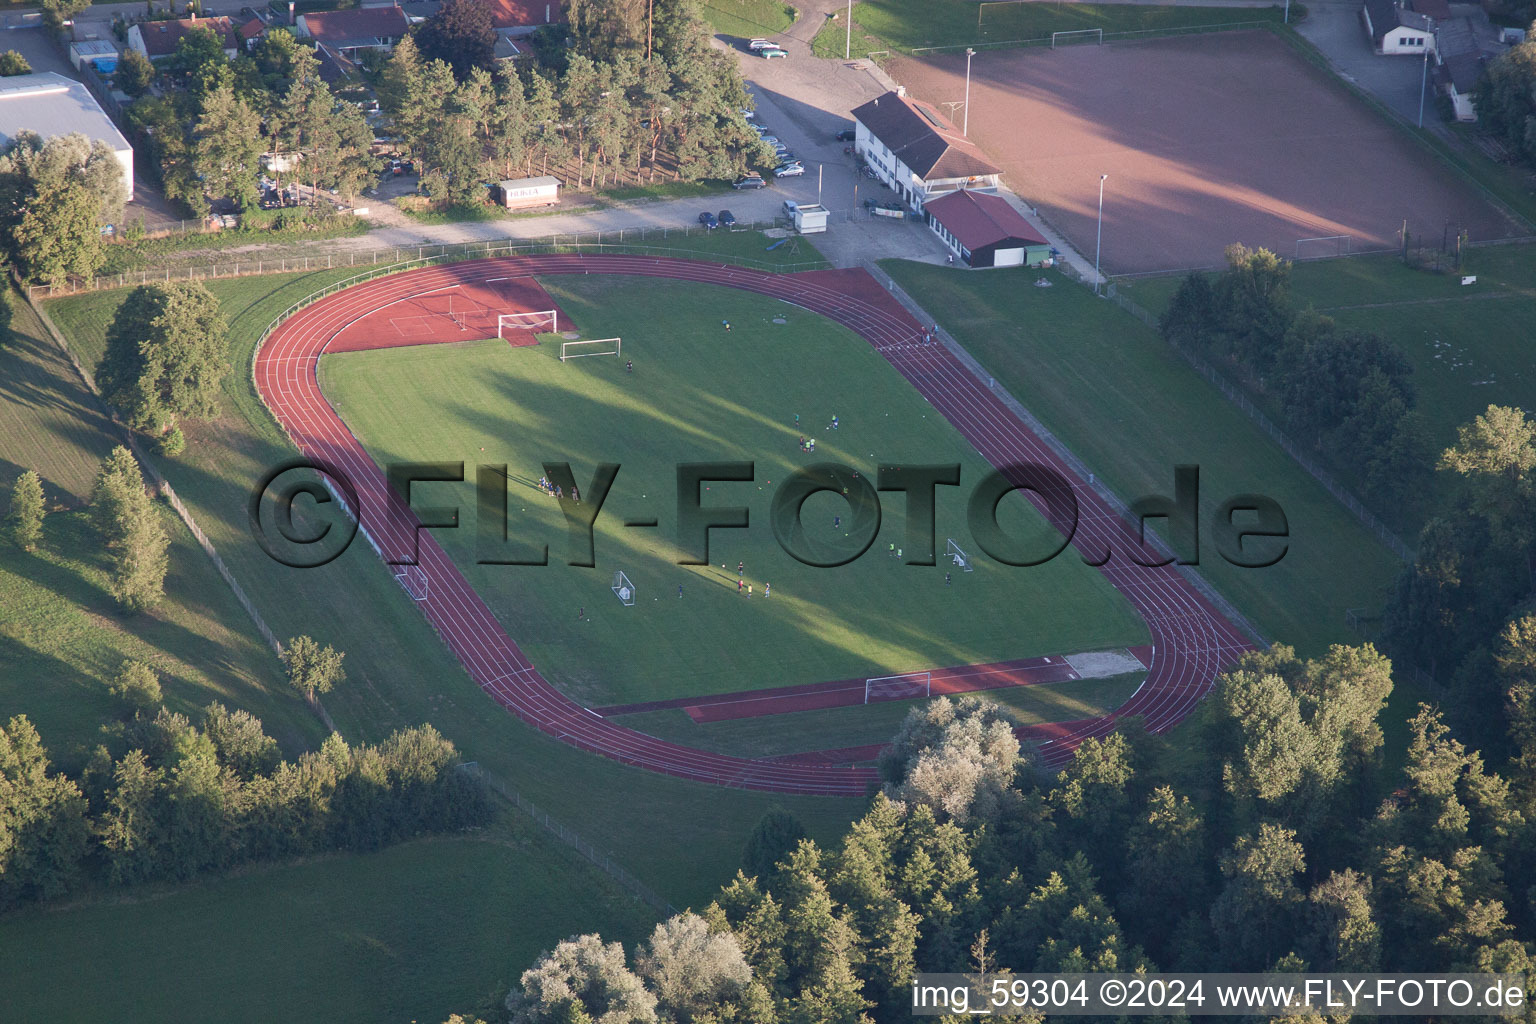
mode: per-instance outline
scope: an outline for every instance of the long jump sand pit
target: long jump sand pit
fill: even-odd
[[[1353,251],[1394,247],[1405,219],[1411,235],[1439,242],[1443,232],[1465,228],[1476,241],[1525,233],[1424,148],[1267,32],[1234,32],[1131,43],[980,52],[972,64],[970,135],[1004,171],[1004,181],[1091,258],[1094,251],[1100,175],[1106,174],[1102,263],[1109,273],[1130,273],[1217,265],[1227,244],[1239,241],[1295,257],[1300,239],[1347,235]],[[964,98],[965,57],[898,60],[890,71],[913,95],[936,105]],[[1302,246],[1301,256],[1333,255],[1339,245],[1320,241]]]

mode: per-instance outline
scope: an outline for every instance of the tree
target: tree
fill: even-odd
[[[1536,84],[1536,38],[1528,37],[1526,41],[1507,50],[1489,62],[1475,92],[1475,102],[1479,123],[1528,163],[1536,162],[1536,134],[1530,130],[1531,119],[1536,116],[1536,95],[1532,92]]]
[[[1216,300],[1208,275],[1197,271],[1189,274],[1182,280],[1168,307],[1159,319],[1158,327],[1163,336],[1178,345],[1198,351],[1206,351],[1211,349],[1218,326],[1215,306]]]
[[[0,77],[7,77],[28,74],[32,73],[32,67],[25,57],[20,53],[14,50],[7,50],[0,53]]]
[[[226,323],[217,300],[200,282],[138,286],[119,308],[108,330],[106,352],[97,378],[104,394],[137,429],[160,433],[179,417],[206,417],[215,414],[222,383],[229,370]]]
[[[114,78],[117,87],[129,96],[136,99],[148,92],[157,74],[155,67],[148,57],[136,50],[130,49],[120,57]]]
[[[9,512],[9,523],[12,539],[24,550],[32,552],[41,539],[43,523],[46,512],[45,499],[40,477],[35,471],[28,470],[19,475],[13,486]]]
[[[656,1021],[657,999],[627,967],[622,946],[618,942],[604,944],[598,934],[587,934],[560,942],[553,951],[542,954],[520,979],[521,991],[513,990],[506,1002],[515,1024],[573,1024],[577,1021],[601,1021],[605,1024],[646,1024]]]
[[[1295,879],[1305,868],[1304,851],[1291,830],[1266,822],[1254,834],[1240,837],[1231,851],[1220,858],[1220,870],[1227,884],[1210,908],[1210,919],[1231,967],[1263,970],[1273,964],[1278,956],[1290,950],[1296,937],[1292,929],[1292,914],[1303,898]]]
[[[1239,243],[1228,247],[1225,253],[1229,266],[1215,285],[1215,303],[1218,320],[1226,340],[1227,353],[1237,358],[1263,376],[1273,364],[1291,318],[1288,300],[1288,286],[1291,264],[1267,249],[1251,249]]]
[[[93,494],[93,515],[112,560],[111,591],[120,604],[128,611],[143,611],[155,605],[163,596],[163,582],[168,569],[167,552],[169,541],[160,521],[159,513],[146,492],[138,466],[128,450],[119,445],[104,461]]]
[[[1381,931],[1374,919],[1371,903],[1372,887],[1371,879],[1351,869],[1334,872],[1312,889],[1309,899],[1317,937],[1317,955],[1310,964],[1314,969],[1324,972],[1368,973],[1379,969]]]
[[[59,283],[68,275],[92,276],[105,258],[100,226],[119,220],[127,196],[118,159],[104,142],[91,140],[79,133],[49,137],[46,141],[34,133],[23,130],[0,157],[0,238],[6,238],[5,250],[18,271],[26,280]]]
[[[426,60],[442,60],[452,66],[455,76],[462,80],[476,67],[489,69],[493,61],[496,35],[490,6],[483,0],[446,0],[436,15],[426,20],[416,32],[416,44]]]
[[[116,766],[106,808],[95,823],[101,844],[107,854],[109,874],[114,883],[129,883],[154,877],[161,848],[160,786],[165,773],[150,764],[142,749],[129,750]]]
[[[219,702],[213,702],[204,710],[203,731],[215,746],[220,763],[229,767],[244,779],[271,772],[277,766],[280,755],[276,741],[263,732],[261,721],[242,708],[232,712]]]
[[[90,6],[90,0],[42,0],[43,20],[46,27],[53,32],[59,32],[76,15]]]
[[[1536,466],[1536,421],[1528,420],[1520,408],[1490,405],[1483,414],[1458,428],[1458,442],[1441,454],[1440,467],[1460,474],[1464,480],[1472,507],[1489,522],[1498,544],[1508,551],[1524,551],[1536,540],[1536,524],[1532,523],[1534,470]]]
[[[308,699],[313,699],[316,693],[327,693],[338,683],[344,681],[343,660],[345,655],[328,645],[322,646],[307,635],[291,638],[283,653],[283,658],[290,684]]]
[[[684,1024],[703,1019],[737,1003],[753,977],[738,939],[729,931],[711,931],[704,919],[693,913],[683,913],[657,925],[646,945],[637,956],[636,972],[647,982],[657,1001],[657,1008],[666,1019]]]
[[[67,891],[76,881],[87,846],[85,800],[76,784],[61,774],[51,774],[48,755],[36,730],[26,716],[16,716],[0,729],[0,907],[25,899],[53,898]]]
[[[893,799],[925,805],[948,817],[964,822],[974,816],[987,817],[996,811],[1003,792],[1011,783],[1019,763],[1019,745],[1010,714],[996,704],[971,695],[954,700],[942,698],[910,711],[894,741],[880,756],[880,769]]]
[[[153,668],[145,662],[134,660],[126,660],[109,687],[109,692],[133,710],[147,712],[161,705],[162,693],[158,677]]]
[[[750,835],[742,856],[743,869],[751,877],[766,879],[773,873],[777,864],[795,849],[800,841],[806,837],[806,832],[797,818],[782,807],[774,806],[764,813]]]
[[[211,197],[232,199],[245,211],[254,208],[259,200],[259,159],[263,148],[260,119],[251,107],[236,96],[232,87],[225,83],[203,97],[201,115],[194,130],[192,170],[202,179],[204,190]]]
[[[228,58],[224,54],[222,41],[215,32],[204,26],[198,26],[185,33],[178,42],[168,65],[183,81],[192,97],[199,100],[223,86],[232,85],[234,77]]]

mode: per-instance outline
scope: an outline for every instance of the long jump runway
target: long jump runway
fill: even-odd
[[[656,277],[736,288],[781,299],[838,322],[866,339],[996,467],[1043,464],[1074,485],[1080,517],[1072,546],[1092,559],[1115,553],[1100,569],[1148,623],[1153,645],[1149,675],[1125,705],[1103,718],[1024,729],[1020,735],[1038,741],[1041,764],[1059,768],[1085,738],[1106,735],[1122,717],[1142,716],[1149,731],[1162,732],[1181,722],[1210,690],[1217,675],[1253,645],[1171,565],[1150,568],[1131,562],[1124,521],[943,346],[920,344],[923,328],[863,270],[780,275],[713,263],[639,256],[548,255],[494,258],[410,271],[360,284],[308,306],[281,324],[258,349],[253,367],[257,391],[301,452],[308,458],[338,467],[357,491],[361,526],[387,558],[404,561],[418,544],[411,516],[385,513],[393,499],[381,472],[320,391],[317,375],[320,357],[345,327],[404,298],[451,286],[471,288],[493,281],[556,274],[609,274]],[[428,531],[420,533],[418,561],[430,584],[422,611],[479,686],[521,720],[564,742],[636,767],[712,784],[801,794],[864,796],[880,781],[874,769],[831,764],[811,754],[800,760],[742,758],[689,748],[622,727],[571,700],[541,676]],[[459,326],[444,316],[438,321],[450,335],[460,335]]]

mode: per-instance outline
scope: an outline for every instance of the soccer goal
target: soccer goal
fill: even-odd
[[[1054,31],[1051,36],[1051,43],[1052,49],[1057,48],[1059,39],[1076,36],[1095,35],[1097,44],[1103,45],[1103,28],[1086,29]]]
[[[1349,255],[1352,251],[1352,235],[1337,235],[1298,239],[1296,245],[1295,260],[1318,259]]]
[[[623,571],[616,571],[613,577],[612,590],[624,606],[631,606],[635,605],[636,589],[632,583]]]
[[[558,310],[547,310],[546,311],[499,314],[497,320],[497,338],[505,338],[508,332],[558,333]]]
[[[946,556],[950,559],[956,568],[966,572],[973,572],[973,566],[966,552],[954,541],[951,537],[947,542]]]
[[[866,679],[864,703],[883,701],[908,699],[931,696],[931,671],[888,676]]]
[[[621,338],[615,337],[585,341],[570,341],[562,342],[560,357],[560,361],[588,356],[602,356],[606,355],[621,356]]]
[[[408,594],[415,601],[425,601],[429,595],[429,578],[420,565],[394,565],[393,568],[396,581]]]

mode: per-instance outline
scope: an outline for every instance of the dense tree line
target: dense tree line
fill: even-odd
[[[292,177],[315,188],[333,189],[350,197],[362,188],[377,169],[369,151],[373,134],[358,106],[338,98],[321,78],[315,53],[282,28],[269,29],[252,53],[226,58],[219,38],[209,29],[199,28],[185,34],[162,74],[170,87],[157,96],[146,94],[158,71],[143,61],[125,61],[117,73],[121,88],[140,97],[127,111],[143,148],[158,169],[167,196],[200,212],[210,199],[230,199],[248,212],[257,206],[262,153],[298,160]]]
[[[1492,406],[1458,431],[1456,443],[1440,454],[1439,469],[1455,481],[1442,507],[1436,508],[1421,532],[1415,562],[1403,574],[1385,617],[1385,639],[1397,658],[1422,666],[1451,687],[1457,723],[1483,750],[1504,755],[1524,749],[1530,705],[1528,689],[1536,657],[1531,615],[1535,611],[1533,569],[1536,564],[1536,423],[1518,408]]]
[[[487,820],[491,805],[481,782],[458,768],[455,748],[429,725],[397,732],[378,745],[351,746],[335,733],[320,748],[293,761],[280,758],[277,746],[251,714],[212,702],[201,714],[200,728],[185,715],[157,706],[158,684],[148,666],[129,662],[112,687],[134,714],[119,728],[116,755],[102,744],[76,779],[54,771],[35,727],[22,715],[0,728],[0,906],[67,895],[92,876],[123,884],[155,880],[183,880],[245,862],[298,856],[334,849],[369,850],[418,834],[471,827]]]
[[[1219,680],[1215,695],[1177,736],[1178,746],[1200,752],[1193,759],[1126,722],[1120,732],[1082,744],[1070,765],[1052,778],[1033,768],[1005,727],[1007,713],[976,698],[942,699],[912,712],[892,753],[881,761],[887,789],[833,848],[797,837],[782,811],[774,811],[748,844],[748,864],[701,915],[672,918],[630,954],[592,934],[563,942],[526,971],[507,1003],[517,1021],[729,1021],[858,1024],[907,1016],[913,971],[1123,971],[1139,970],[1520,971],[1530,970],[1536,915],[1529,863],[1536,853],[1536,712],[1514,730],[1534,746],[1499,772],[1453,736],[1437,711],[1423,705],[1411,720],[1405,767],[1389,774],[1383,767],[1380,719],[1392,687],[1390,662],[1368,644],[1305,661],[1283,646],[1250,655]],[[790,843],[770,868],[760,867],[772,835]],[[1536,690],[1536,652],[1521,662],[1526,695]]]
[[[513,176],[563,171],[572,187],[589,188],[620,181],[655,181],[659,174],[686,180],[732,177],[751,164],[766,165],[769,155],[740,113],[749,101],[734,60],[710,48],[693,0],[663,0],[652,5],[647,34],[644,5],[606,5],[601,18],[588,5],[572,4],[570,46],[551,48],[549,61],[491,66],[489,20],[480,0],[457,0],[396,47],[377,75],[378,96],[405,150],[421,164],[423,190],[436,199],[460,204],[476,198],[483,183]]]
[[[1360,473],[1366,495],[1382,503],[1398,503],[1421,496],[1433,462],[1422,416],[1417,411],[1411,364],[1393,344],[1367,332],[1343,330],[1330,318],[1309,309],[1297,311],[1288,299],[1290,264],[1268,250],[1235,245],[1227,248],[1228,269],[1213,280],[1197,272],[1184,279],[1158,326],[1168,340],[1238,369],[1249,384],[1278,400],[1286,425],[1319,451],[1336,454]]]
[[[1536,25],[1532,25],[1526,41],[1510,48],[1490,62],[1478,84],[1474,97],[1478,120],[1485,129],[1501,141],[1510,152],[1529,165],[1536,165],[1536,84]],[[1509,6],[1524,8],[1520,16],[1526,21],[1536,12],[1536,6],[1525,0],[1517,0]]]

